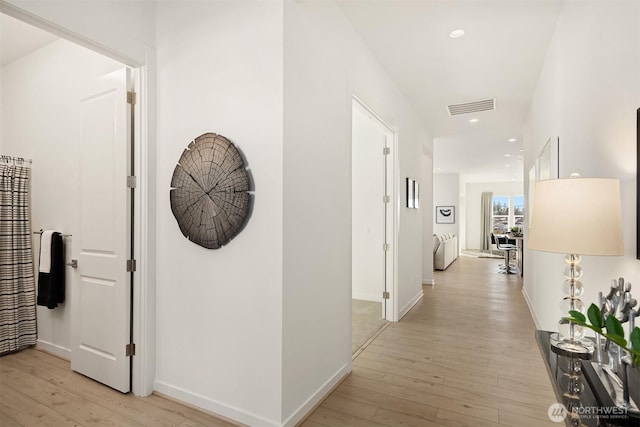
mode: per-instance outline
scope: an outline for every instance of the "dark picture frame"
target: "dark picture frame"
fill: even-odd
[[[436,206],[436,224],[455,224],[455,206]]]
[[[420,186],[418,182],[408,177],[405,179],[406,185],[406,192],[405,190],[406,198],[406,207],[409,209],[420,209],[420,200],[419,196],[420,192]]]

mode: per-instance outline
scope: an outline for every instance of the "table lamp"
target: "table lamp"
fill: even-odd
[[[580,280],[583,273],[579,264],[581,255],[611,256],[624,255],[622,231],[620,188],[618,179],[598,178],[580,178],[578,174],[573,174],[572,178],[540,181],[535,184],[534,198],[527,247],[533,250],[566,254],[565,259],[567,266],[564,271],[565,279],[563,286],[565,296],[560,305],[564,316],[569,316],[568,311],[573,310],[585,313],[585,308],[580,298],[583,292],[583,286]],[[559,333],[551,335],[552,346],[572,354],[582,354],[587,355],[593,352],[593,342],[584,339],[585,332],[583,327],[563,318],[558,323]]]

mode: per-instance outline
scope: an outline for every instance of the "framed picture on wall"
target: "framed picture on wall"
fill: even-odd
[[[414,180],[410,178],[406,177],[406,207],[411,209],[415,208],[415,195]]]
[[[455,224],[455,206],[436,206],[436,224]]]

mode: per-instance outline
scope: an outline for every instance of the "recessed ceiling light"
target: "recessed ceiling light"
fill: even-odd
[[[518,150],[521,152],[525,152],[525,150],[523,149]]]
[[[462,37],[465,33],[466,32],[462,29],[457,29],[450,32],[449,35],[450,38],[457,38]]]
[[[508,139],[508,142],[515,142],[518,140],[515,138],[512,138]]]
[[[470,123],[474,123],[479,122],[479,119],[475,118],[473,118],[469,120]]]
[[[506,167],[510,167],[512,165],[507,164],[503,165]]]
[[[504,157],[511,157],[511,154],[505,154]]]

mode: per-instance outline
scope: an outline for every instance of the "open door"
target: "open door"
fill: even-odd
[[[91,87],[80,101],[82,113],[82,130],[79,180],[80,194],[79,234],[74,237],[74,251],[77,255],[77,264],[71,298],[71,369],[122,392],[130,391],[131,298],[131,222],[132,199],[131,190],[127,185],[131,162],[131,106],[128,102],[127,92],[131,85],[130,69],[125,68],[104,76]]]

